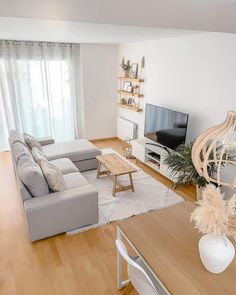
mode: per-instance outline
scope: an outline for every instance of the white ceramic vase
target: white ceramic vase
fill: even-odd
[[[203,264],[208,271],[214,273],[220,273],[222,272],[229,266],[233,259],[235,255],[235,250],[233,244],[225,237],[215,237],[208,234],[202,237],[199,242],[199,250],[201,259]]]

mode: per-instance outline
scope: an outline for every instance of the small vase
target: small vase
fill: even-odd
[[[220,273],[224,271],[230,264],[232,262],[235,255],[235,250],[233,244],[225,237],[215,237],[211,235],[207,234],[202,237],[199,242],[199,250],[201,259],[203,264],[208,271],[212,273]]]
[[[128,71],[127,70],[123,70],[122,72],[122,76],[123,78],[127,78],[128,76]]]

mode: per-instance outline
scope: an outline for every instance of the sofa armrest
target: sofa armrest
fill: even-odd
[[[37,139],[39,143],[43,146],[51,144],[54,144],[55,142],[55,140],[51,137],[42,137],[44,138],[39,138]]]
[[[91,184],[60,192],[51,193],[45,196],[33,198],[25,200],[24,205],[28,228],[30,240],[33,241],[68,231],[98,222],[98,193],[95,188]]]

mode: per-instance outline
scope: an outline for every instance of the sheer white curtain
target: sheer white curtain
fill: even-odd
[[[26,132],[38,137],[53,136],[57,141],[68,140],[83,136],[83,101],[79,84],[81,79],[80,74],[80,62],[79,45],[53,43],[35,42],[1,41],[0,44],[0,150],[8,148],[7,138],[10,130],[15,129],[21,132]]]

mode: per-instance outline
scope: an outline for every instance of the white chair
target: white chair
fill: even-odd
[[[126,260],[127,264],[128,275],[131,282],[136,291],[141,295],[167,295],[166,293],[151,273],[147,268],[139,256],[133,257],[129,255],[125,246],[121,240],[117,239],[116,242],[116,246],[118,250],[122,257]]]

